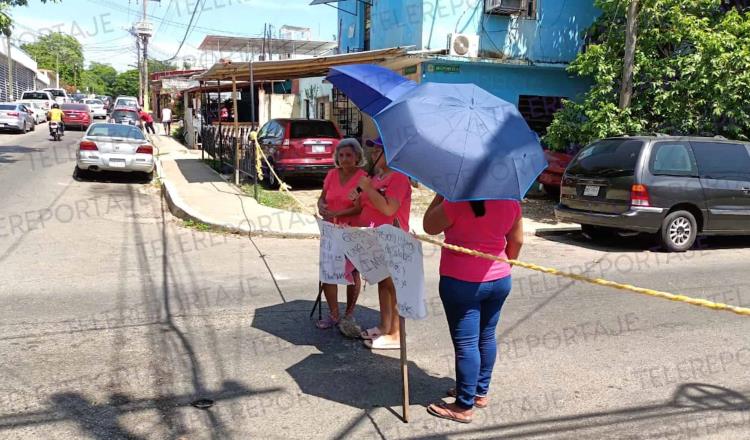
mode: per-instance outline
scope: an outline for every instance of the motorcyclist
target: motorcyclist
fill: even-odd
[[[63,116],[63,111],[59,107],[59,103],[54,103],[48,114],[48,122],[57,122],[59,127],[61,135],[64,131]]]

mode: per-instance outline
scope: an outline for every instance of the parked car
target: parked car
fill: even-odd
[[[29,109],[24,105],[17,102],[10,103],[6,102],[4,103],[0,103],[0,129],[6,130],[9,129],[20,133],[24,133],[35,129],[35,121],[33,111]]]
[[[86,172],[95,171],[115,171],[144,173],[150,176],[154,169],[153,147],[148,141],[141,130],[131,125],[127,125],[111,123],[93,123],[80,141],[77,154],[76,175],[81,178]]]
[[[306,119],[272,119],[262,126],[258,134],[258,141],[281,179],[291,176],[323,176],[334,166],[333,153],[342,136],[335,124],[328,120]],[[266,172],[271,185],[277,184],[270,173]]]
[[[634,231],[656,234],[663,247],[669,251],[685,251],[691,248],[698,235],[739,235],[750,234],[750,144],[720,138],[696,137],[649,136],[645,137],[617,137],[597,141],[580,151],[566,170],[561,189],[561,200],[555,211],[559,219],[581,224],[583,230],[593,238],[614,230]]]
[[[139,106],[137,97],[127,96],[120,96],[114,101],[113,109],[119,107],[128,107],[137,109]]]
[[[137,127],[143,130],[143,123],[140,118],[137,110],[131,107],[116,107],[111,113],[109,120],[108,122],[128,125],[132,125]]]
[[[46,122],[48,110],[46,110],[43,103],[34,101],[17,101],[17,103],[22,104],[33,112],[35,124],[40,124]]]
[[[70,102],[70,100],[65,90],[61,88],[47,88],[42,90],[49,92],[53,98],[58,104],[62,104]]]
[[[52,105],[56,102],[50,92],[42,90],[38,91],[27,91],[23,92],[20,101],[27,102],[36,102],[40,103],[45,110],[51,109]]]
[[[65,128],[77,127],[83,130],[87,129],[92,122],[91,111],[88,105],[77,103],[68,103],[60,105],[60,108],[63,112],[63,121]]]
[[[107,115],[107,111],[104,106],[104,104],[101,100],[97,99],[86,99],[82,102],[90,107],[91,113],[94,119],[99,118],[106,119]]]
[[[559,197],[560,188],[563,174],[573,157],[572,155],[565,153],[548,150],[544,150],[545,157],[548,163],[548,167],[540,174],[538,180],[545,192],[549,195],[555,197]]]

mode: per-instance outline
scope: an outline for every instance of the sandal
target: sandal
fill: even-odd
[[[376,338],[382,335],[382,333],[378,326],[371,328],[370,328],[362,332],[360,335],[361,338],[367,340],[371,340]]]
[[[486,408],[488,404],[488,400],[487,396],[482,396],[476,395],[475,398],[474,406],[481,409]],[[447,390],[446,395],[453,398],[457,398],[457,392],[456,388],[451,388]]]
[[[372,350],[400,350],[400,342],[392,342],[386,341],[385,337],[377,337],[371,340],[364,340],[364,345]]]
[[[316,322],[316,326],[317,328],[322,330],[329,329],[337,325],[338,321],[334,320],[331,315],[328,315],[327,317]]]
[[[427,407],[427,412],[434,416],[445,419],[457,422],[466,424],[471,423],[473,419],[473,415],[469,414],[468,416],[461,416],[460,413],[451,410],[445,402],[439,402],[441,403],[431,404]]]

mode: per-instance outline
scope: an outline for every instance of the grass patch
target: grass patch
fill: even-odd
[[[274,208],[296,212],[300,212],[300,208],[292,197],[285,193],[278,191],[267,190],[260,185],[258,185],[258,202],[262,205]],[[247,184],[242,186],[243,192],[247,195],[254,197],[254,185]]]
[[[211,230],[211,226],[207,224],[201,222],[197,222],[193,220],[189,219],[187,220],[183,220],[183,226],[189,228],[195,229],[199,231],[206,232]]]

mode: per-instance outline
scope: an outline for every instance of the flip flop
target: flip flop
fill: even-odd
[[[487,403],[479,403],[477,399],[480,398],[485,398],[486,400],[486,396],[477,396],[479,395],[475,396],[475,400],[474,407],[482,409],[487,407]],[[457,397],[457,393],[456,388],[451,388],[447,390],[446,395],[450,397],[455,398]]]
[[[464,424],[468,424],[472,422],[473,418],[461,418],[457,416],[457,413],[447,408],[447,404],[444,402],[434,404],[430,404],[427,408],[428,413],[434,416]]]
[[[337,325],[338,321],[334,320],[329,314],[327,317],[316,322],[316,326],[317,328],[322,330],[329,329]]]
[[[389,342],[385,340],[386,339],[381,337],[377,337],[371,340],[365,340],[364,343],[365,346],[373,350],[400,350],[400,342]]]
[[[374,327],[366,330],[361,333],[360,336],[363,339],[367,340],[371,340],[383,335],[378,327]]]

